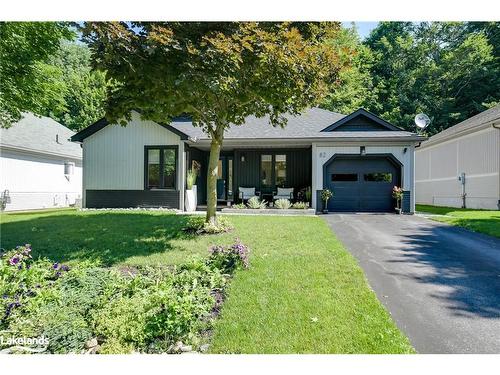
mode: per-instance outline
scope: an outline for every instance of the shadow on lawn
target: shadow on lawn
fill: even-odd
[[[464,231],[458,228],[434,226],[420,228],[402,240],[405,246],[393,250],[401,253],[398,259],[393,259],[388,262],[403,262],[411,265],[413,272],[397,273],[398,277],[414,279],[419,282],[435,286],[429,289],[430,296],[443,302],[446,308],[458,316],[472,317],[477,316],[488,318],[500,318],[500,255],[491,253],[500,249],[500,240]],[[432,272],[419,270],[423,264],[431,267]]]
[[[64,262],[86,260],[99,260],[105,265],[111,265],[119,263],[133,256],[144,256],[176,250],[184,250],[174,247],[172,240],[193,238],[182,230],[188,217],[168,214],[157,215],[134,213],[110,212],[85,215],[65,214],[54,216],[43,216],[31,219],[12,222],[2,223],[1,228],[1,247],[7,250],[26,243],[32,244],[34,257],[46,257],[53,261]]]

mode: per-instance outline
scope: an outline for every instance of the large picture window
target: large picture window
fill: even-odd
[[[146,146],[145,151],[145,189],[176,189],[177,171],[177,147],[169,146]]]

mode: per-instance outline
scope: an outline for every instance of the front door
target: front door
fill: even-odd
[[[219,158],[218,167],[217,190],[217,201],[233,201],[233,156],[228,155],[224,155]]]

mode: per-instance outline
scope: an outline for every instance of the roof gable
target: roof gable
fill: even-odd
[[[363,109],[358,109],[358,110],[345,117],[322,130],[322,132],[343,131],[400,131],[403,130],[389,123],[375,115]]]
[[[70,138],[72,142],[82,142],[86,138],[97,132],[105,127],[110,124],[104,117],[96,122],[84,129],[74,135]],[[156,122],[159,125],[179,136],[182,140],[186,140],[188,137],[185,133],[179,130],[174,127],[167,124]],[[135,111],[140,114],[140,112],[136,110]]]

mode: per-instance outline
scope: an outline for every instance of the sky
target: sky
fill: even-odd
[[[378,22],[359,22],[351,21],[349,22],[342,22],[342,24],[346,27],[350,27],[352,22],[354,22],[355,23],[361,38],[361,39],[365,39],[369,34],[378,24]]]

